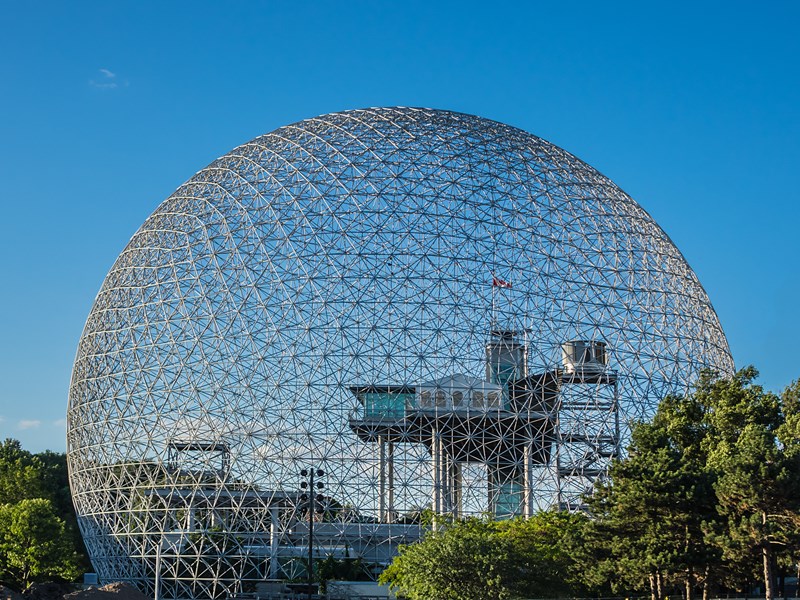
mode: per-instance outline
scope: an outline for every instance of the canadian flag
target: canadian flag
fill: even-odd
[[[492,274],[492,286],[497,287],[511,289],[512,287],[512,283],[504,280]]]

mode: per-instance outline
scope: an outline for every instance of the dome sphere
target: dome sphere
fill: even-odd
[[[571,482],[593,478],[588,467],[570,480],[560,462],[576,443],[614,446],[599,464],[623,446],[629,421],[649,417],[662,396],[686,392],[702,368],[729,374],[734,369],[725,336],[705,291],[677,248],[647,213],[611,181],[564,150],[519,129],[474,116],[429,109],[379,108],[330,114],[283,127],[232,150],[189,179],[154,211],[120,254],[103,283],[80,340],[71,383],[67,423],[70,481],[83,535],[101,581],[127,580],[152,593],[157,571],[163,598],[215,597],[248,589],[254,582],[295,574],[307,549],[308,501],[302,498],[302,469],[320,469],[316,555],[359,556],[380,566],[401,543],[418,537],[419,512],[523,514],[522,504],[554,505]],[[526,390],[567,390],[565,374],[583,376],[571,398],[588,409],[570,413],[567,391],[542,391],[549,399],[521,421],[515,381]],[[588,377],[571,368],[565,342],[595,351],[601,374]],[[517,351],[514,375],[497,375],[490,362]],[[536,439],[536,451],[505,438]],[[559,431],[557,420],[574,423],[569,437]]]

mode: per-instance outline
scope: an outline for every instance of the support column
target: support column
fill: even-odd
[[[449,475],[450,485],[449,483],[451,511],[455,519],[459,518],[462,512],[462,479],[461,464],[456,461],[451,461],[450,464]]]
[[[496,491],[495,478],[496,480],[495,472],[491,464],[487,463],[486,465],[487,481],[487,502],[488,510],[493,518],[496,514]]]
[[[379,453],[379,494],[378,492],[379,501],[378,514],[380,521],[385,522],[386,510],[386,443],[383,437],[379,435],[378,439]]]
[[[443,514],[447,511],[446,502],[446,472],[447,458],[443,450],[441,435],[440,433],[437,437],[437,451],[438,459],[437,463],[438,469],[437,475],[438,487],[438,506],[437,511],[439,514]]]
[[[434,513],[438,515],[442,513],[442,467],[441,443],[439,433],[434,431],[432,439],[431,451],[432,453],[432,474],[433,478],[432,493],[432,508]]]
[[[619,406],[618,386],[616,378],[613,385],[613,392],[614,396],[613,401],[613,406],[615,422],[614,443],[615,454],[614,458],[619,459],[621,455],[621,440],[620,429]]]
[[[279,549],[279,531],[278,527],[279,523],[278,514],[278,509],[275,507],[270,507],[269,513],[270,515],[270,552],[269,575],[269,579],[278,579],[279,569],[278,551]]]
[[[385,522],[389,523],[393,522],[395,518],[394,513],[394,442],[387,442],[386,465],[387,480],[386,509],[386,515]]]
[[[532,517],[534,512],[533,505],[533,492],[532,488],[533,480],[533,443],[530,442],[525,445],[524,452],[523,504],[524,502],[523,513],[526,518]]]
[[[565,510],[563,489],[564,485],[562,476],[561,455],[564,442],[564,435],[562,430],[561,417],[561,401],[559,397],[554,428],[556,436],[555,449],[555,469],[556,491],[556,506],[558,510]]]

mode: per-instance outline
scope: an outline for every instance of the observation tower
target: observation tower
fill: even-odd
[[[313,559],[359,560],[367,577],[379,573],[401,545],[419,539],[427,511],[453,518],[487,514],[504,519],[555,506],[579,510],[582,496],[625,447],[630,420],[650,417],[661,397],[686,392],[702,368],[728,375],[734,370],[725,336],[705,291],[676,247],[647,213],[609,179],[563,149],[519,129],[478,117],[440,110],[396,107],[346,111],[287,125],[236,148],[196,173],[155,209],[116,259],[98,294],[77,348],[67,414],[67,450],[72,492],[84,541],[101,582],[126,581],[161,599],[221,598],[303,575],[310,550]],[[309,505],[301,471],[324,473]]]
[[[557,504],[561,509],[579,509],[584,495],[591,492],[592,481],[606,473],[612,459],[620,457],[621,433],[615,372],[608,367],[604,341],[570,341],[562,344],[563,366],[529,375],[527,368],[527,345],[516,340],[517,331],[491,329],[486,347],[486,379],[455,374],[417,385],[373,385],[350,388],[361,405],[355,417],[350,419],[350,427],[362,441],[379,445],[379,514],[382,521],[391,522],[397,517],[394,508],[394,452],[396,444],[423,444],[431,455],[432,493],[430,505],[434,513],[459,518],[465,514],[462,498],[462,464],[481,464],[486,470],[488,512],[495,518],[529,517],[542,506],[535,496],[546,491],[538,471],[551,465]]]

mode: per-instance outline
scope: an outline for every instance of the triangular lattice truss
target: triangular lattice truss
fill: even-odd
[[[158,207],[128,244],[108,274],[86,324],[75,361],[68,414],[68,454],[73,494],[87,546],[102,581],[127,580],[165,598],[219,597],[251,588],[260,580],[300,575],[308,547],[308,513],[298,496],[301,468],[324,469],[323,512],[315,516],[314,555],[360,556],[377,570],[404,543],[418,538],[420,515],[426,508],[457,516],[489,512],[501,518],[555,505],[577,506],[580,494],[620,450],[630,420],[647,416],[664,394],[684,391],[702,367],[730,373],[733,367],[726,340],[705,292],[677,249],[644,210],[606,178],[565,151],[518,129],[472,116],[424,109],[386,108],[332,114],[288,126],[239,147],[199,172]]]

